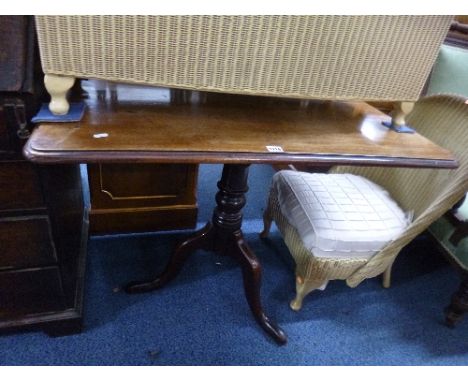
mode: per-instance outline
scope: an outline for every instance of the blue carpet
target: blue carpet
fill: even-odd
[[[294,293],[293,265],[278,232],[274,228],[269,240],[263,241],[258,238],[269,184],[273,171],[267,166],[254,165],[251,169],[248,202],[245,211],[244,232],[248,241],[263,265],[262,297],[265,310],[288,334],[289,342],[284,346],[278,346],[264,334],[253,319],[243,293],[241,271],[231,259],[199,251],[192,255],[178,278],[162,290],[147,294],[126,295],[118,287],[133,279],[151,276],[162,269],[175,242],[188,235],[188,231],[100,237],[91,238],[89,245],[88,267],[86,284],[84,333],[58,338],[50,338],[41,332],[0,336],[0,364],[5,365],[468,365],[468,319],[452,330],[444,326],[442,311],[458,284],[456,273],[434,250],[423,235],[401,253],[394,266],[392,289],[381,289],[379,278],[367,280],[355,289],[348,288],[343,281],[331,282],[325,291],[310,294],[300,312],[293,312],[288,305]],[[201,167],[199,182],[199,227],[210,219],[216,190],[215,184],[221,173],[221,166],[206,165]]]

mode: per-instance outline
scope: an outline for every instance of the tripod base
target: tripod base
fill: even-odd
[[[225,165],[221,181],[217,184],[220,190],[216,196],[217,206],[214,211],[212,223],[208,223],[205,227],[177,246],[164,271],[153,280],[129,283],[125,288],[127,293],[135,293],[148,292],[162,287],[177,276],[186,260],[193,251],[200,249],[230,256],[238,262],[242,270],[245,294],[251,310],[256,320],[265,331],[269,335],[279,344],[284,344],[287,340],[285,333],[267,317],[263,310],[260,297],[261,275],[261,265],[254,254],[245,241],[241,229],[242,215],[240,211],[245,203],[245,194],[247,190],[247,183],[248,165]]]

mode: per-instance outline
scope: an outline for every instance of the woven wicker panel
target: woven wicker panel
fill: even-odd
[[[408,227],[404,234],[387,246],[347,280],[348,285],[355,286],[364,279],[381,273],[392,263],[398,252],[416,236],[425,230],[432,223],[452,207],[468,190],[468,100],[461,97],[441,95],[424,98],[417,102],[413,111],[407,118],[409,124],[422,134],[434,142],[452,151],[459,162],[459,168],[452,170],[442,170],[365,167],[349,167],[341,166],[334,168],[332,172],[346,172],[362,175],[383,186],[405,210],[414,210],[414,220]]]
[[[331,258],[322,258],[313,256],[310,251],[305,248],[296,228],[289,223],[286,217],[282,214],[275,188],[272,188],[269,198],[267,210],[271,218],[275,221],[280,232],[296,264],[295,274],[306,280],[314,279],[324,281],[338,279],[346,279],[367,262],[367,259],[357,258],[345,258],[341,259]]]
[[[452,16],[36,16],[38,36],[44,73],[182,88],[235,93],[306,98],[380,100],[417,100],[451,22]]]
[[[436,207],[444,212],[451,208],[453,204],[461,198],[464,192],[468,191],[468,105],[464,103],[464,99],[453,96],[432,96],[419,100],[412,113],[408,116],[407,121],[411,126],[415,127],[418,132],[437,144],[450,150],[459,162],[459,167],[453,170],[437,169],[388,168],[376,167],[341,166],[333,168],[331,172],[351,173],[363,176],[371,180],[385,188],[405,211],[414,211],[414,220],[418,219],[429,210]],[[454,194],[455,201],[448,197]]]

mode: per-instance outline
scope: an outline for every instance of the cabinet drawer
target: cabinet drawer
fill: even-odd
[[[49,267],[45,268],[27,269],[16,271],[0,271],[0,319],[7,318],[11,318],[25,314],[30,314],[38,312],[59,310],[65,308],[64,300],[64,295],[59,271],[58,267]]]
[[[48,265],[55,264],[57,260],[52,240],[49,221],[47,216],[35,216],[33,217],[5,218],[0,219],[0,270],[14,268],[37,267],[43,265]]]
[[[44,203],[41,190],[39,177],[33,165],[25,161],[8,161],[4,162],[0,162],[0,210],[29,209],[42,207]]]

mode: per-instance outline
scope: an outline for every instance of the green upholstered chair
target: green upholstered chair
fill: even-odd
[[[454,46],[443,44],[432,70],[427,88],[426,95],[441,94],[454,94],[468,97],[468,48]]]
[[[461,278],[459,289],[454,293],[450,304],[445,310],[446,323],[453,327],[468,310],[468,200],[465,194],[465,200],[461,200],[455,211],[448,213],[436,221],[428,229],[445,250],[450,262],[458,272]],[[461,95],[468,97],[468,47],[454,46],[444,44],[441,48],[432,71],[427,89],[427,94],[437,94],[444,93]],[[464,150],[468,150],[467,145]]]

